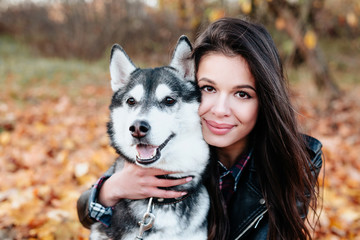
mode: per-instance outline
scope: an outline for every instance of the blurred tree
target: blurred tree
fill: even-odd
[[[190,35],[189,38],[195,39],[196,33],[202,22],[204,7],[205,5],[203,0],[191,1],[193,0],[174,0],[170,1],[166,0],[159,0],[158,2],[160,10],[159,13],[168,11],[173,13],[177,18],[176,27],[184,34]]]
[[[335,83],[329,70],[320,47],[317,43],[318,41],[314,28],[312,18],[312,13],[318,9],[313,7],[314,0],[304,0],[295,2],[287,0],[273,0],[268,2],[269,9],[276,19],[282,19],[284,29],[290,37],[312,71],[314,75],[315,83],[319,89],[325,89],[331,93],[331,97],[337,98],[340,94],[339,89]],[[318,6],[321,5],[323,0],[316,0]]]

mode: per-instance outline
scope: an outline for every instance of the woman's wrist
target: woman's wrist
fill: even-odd
[[[109,226],[111,222],[112,214],[112,208],[110,207],[103,206],[99,201],[99,194],[101,189],[103,185],[111,175],[104,175],[95,183],[91,190],[89,199],[89,203],[88,207],[89,217],[98,221],[102,222],[105,226]]]
[[[115,205],[121,198],[118,197],[120,196],[115,196],[114,191],[113,192],[114,187],[112,186],[111,185],[112,181],[111,177],[105,181],[99,190],[98,201],[100,204],[106,207],[111,207]]]

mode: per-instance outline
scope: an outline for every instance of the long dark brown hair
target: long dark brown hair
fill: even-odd
[[[318,194],[318,187],[317,178],[311,174],[311,162],[306,147],[304,138],[299,131],[294,110],[290,102],[286,78],[284,76],[282,64],[276,47],[268,31],[261,25],[237,18],[223,18],[209,25],[197,38],[193,52],[195,63],[195,70],[197,71],[202,57],[210,53],[221,53],[227,56],[234,56],[241,55],[247,62],[255,82],[257,94],[259,101],[259,110],[257,122],[250,136],[254,142],[253,160],[259,174],[259,179],[264,197],[266,201],[269,215],[269,226],[268,239],[312,239],[311,233],[301,216],[307,214],[308,205],[315,211]],[[228,231],[228,226],[221,219],[226,218],[226,213],[221,213],[223,204],[216,202],[222,200],[214,200],[219,194],[218,186],[209,186],[218,183],[216,179],[218,177],[215,173],[207,188],[212,197],[212,204],[218,204],[218,206],[212,206],[209,218],[209,239],[223,239],[222,235]],[[303,203],[302,209],[298,210],[299,203]]]

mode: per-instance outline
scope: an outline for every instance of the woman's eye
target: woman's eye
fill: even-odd
[[[131,97],[127,99],[126,102],[129,106],[132,106],[136,104],[136,100],[133,98]]]
[[[251,98],[251,96],[247,93],[243,91],[240,91],[236,93],[236,96],[240,98],[245,99]]]
[[[176,100],[170,97],[165,97],[163,101],[165,104],[165,105],[170,106],[174,105],[176,102]]]
[[[203,91],[207,92],[211,93],[209,92],[214,92],[215,90],[216,89],[210,86],[204,86],[200,88],[202,92]]]

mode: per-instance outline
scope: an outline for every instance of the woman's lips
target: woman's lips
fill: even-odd
[[[208,128],[213,134],[218,135],[222,135],[226,134],[231,131],[231,130],[234,126],[235,125],[220,123],[218,123],[214,121],[204,119],[205,122]]]

